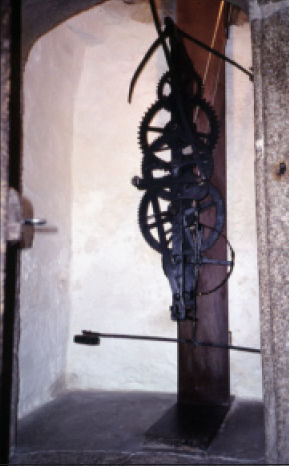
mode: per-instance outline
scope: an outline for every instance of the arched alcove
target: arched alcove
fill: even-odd
[[[286,307],[288,300],[288,284],[286,280],[287,261],[286,238],[286,218],[287,204],[286,178],[277,169],[285,156],[288,139],[286,135],[286,111],[288,75],[284,66],[288,59],[288,48],[286,38],[288,30],[288,4],[282,1],[261,1],[254,0],[245,6],[250,9],[250,19],[253,36],[255,94],[255,116],[256,180],[259,260],[263,365],[263,383],[265,399],[266,457],[268,462],[288,462],[288,443],[286,437],[288,433],[288,381],[286,361],[286,342],[288,338],[288,327],[286,319]],[[7,175],[8,148],[10,131],[12,127],[17,131],[19,119],[19,107],[8,109],[9,87],[12,78],[14,96],[18,81],[15,72],[18,49],[16,43],[9,32],[10,8],[9,2],[3,2],[4,21],[3,36],[6,41],[1,54],[9,72],[11,65],[9,60],[11,51],[14,58],[11,78],[8,72],[3,78],[5,101],[1,102],[1,123],[3,123],[3,154],[1,154],[1,187],[3,194],[3,211],[1,208],[1,224],[6,225]],[[29,0],[25,4],[23,17],[26,28],[23,35],[24,50],[28,50],[36,39],[54,26],[86,6],[83,2],[76,7],[76,0],[65,2],[60,16],[61,5],[55,6],[54,2],[33,2]],[[1,253],[6,247],[6,237],[4,233],[1,237]],[[17,121],[9,127],[10,112]],[[1,267],[1,278],[2,292],[4,280]],[[12,100],[17,103],[17,97]],[[14,45],[17,49],[14,54]]]
[[[94,350],[77,346],[73,342],[73,337],[82,327],[122,333],[157,334],[176,337],[176,326],[169,318],[170,290],[161,269],[159,258],[143,241],[136,222],[139,197],[128,182],[138,172],[140,159],[136,135],[136,129],[141,116],[155,98],[155,86],[165,67],[162,52],[158,53],[143,75],[132,105],[125,103],[128,82],[138,60],[150,45],[154,29],[147,4],[128,5],[112,0],[78,15],[50,31],[37,41],[31,50],[24,69],[24,194],[33,203],[35,215],[47,217],[49,227],[35,232],[33,248],[24,250],[22,256],[19,417],[68,390],[101,389],[176,392],[176,347],[172,345],[149,344],[142,342],[109,342]],[[230,286],[230,320],[234,344],[259,347],[255,214],[254,209],[252,84],[246,78],[227,66],[227,100],[228,202],[228,234],[237,251],[236,271]],[[231,385],[233,395],[261,399],[261,373],[259,356],[242,355],[231,357]],[[249,23],[239,26],[232,26],[227,46],[228,54],[246,67],[251,66]],[[246,131],[246,144],[241,142]]]
[[[155,31],[147,3],[132,5],[111,1],[72,18],[48,33],[35,44],[27,61],[24,78],[24,195],[33,202],[36,216],[45,215],[57,231],[35,232],[34,247],[23,252],[22,263],[20,365],[20,414],[25,413],[65,389],[137,389],[176,392],[176,347],[170,344],[135,342],[107,342],[92,353],[90,348],[82,348],[73,344],[73,335],[82,328],[99,329],[110,332],[176,336],[176,325],[169,319],[170,291],[160,266],[159,256],[146,245],[138,230],[137,211],[140,197],[130,185],[130,179],[139,171],[140,155],[136,135],[138,122],[155,97],[155,86],[165,68],[161,51],[149,65],[141,79],[132,106],[126,103],[128,83],[136,63],[149,46]],[[227,103],[228,235],[236,251],[236,268],[229,285],[230,323],[234,344],[259,347],[256,241],[254,201],[254,174],[252,85],[247,78],[227,65]],[[234,395],[261,399],[260,356],[243,354],[231,354],[231,386]],[[241,26],[232,26],[227,46],[229,56],[250,67],[250,31],[247,23]]]

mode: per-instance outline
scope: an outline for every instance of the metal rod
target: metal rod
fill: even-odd
[[[161,24],[158,15],[156,6],[154,0],[149,0],[151,10],[155,26],[158,34],[161,35],[162,30],[161,29]]]
[[[160,39],[168,66],[170,69],[170,53],[164,36],[162,33],[161,23],[160,22],[156,6],[154,0],[149,0],[151,10],[154,22],[159,38]]]
[[[182,339],[169,337],[151,336],[137,335],[119,334],[105,333],[95,332],[83,330],[82,333],[84,337],[86,336],[90,338],[94,337],[97,339],[101,338],[124,339],[139,340],[154,341],[165,342],[180,343],[191,344],[194,346],[199,347],[197,346],[206,347],[217,348],[222,349],[239,351],[255,353],[261,353],[260,349],[255,348],[232,345],[220,344],[216,343],[202,342],[196,340],[190,339]]]
[[[249,77],[249,78],[252,82],[254,79],[254,75],[248,70],[235,61],[224,55],[216,50],[216,49],[212,48],[206,44],[201,41],[190,35],[178,28],[179,31],[182,36],[187,39],[194,43],[200,47],[208,51],[223,60],[229,63],[237,68]]]

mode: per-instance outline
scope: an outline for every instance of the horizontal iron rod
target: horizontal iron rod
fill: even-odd
[[[88,331],[82,331],[83,336],[93,337],[98,338],[126,339],[139,340],[154,341],[165,342],[180,343],[191,344],[197,347],[197,346],[217,348],[231,350],[241,351],[255,353],[261,353],[260,349],[255,348],[232,345],[221,344],[205,342],[200,342],[196,340],[190,339],[181,339],[168,337],[150,336],[138,335],[118,334],[104,333]]]

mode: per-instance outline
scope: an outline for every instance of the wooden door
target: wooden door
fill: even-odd
[[[20,190],[20,142],[21,138],[20,121],[21,116],[20,107],[20,82],[21,70],[20,47],[20,2],[16,0],[2,0],[1,5],[1,137],[1,302],[0,325],[0,440],[0,464],[7,464],[10,452],[15,444],[18,380],[16,368],[18,326],[17,321],[18,311],[19,243],[16,239],[15,232],[9,230],[9,193],[14,193],[16,197]]]

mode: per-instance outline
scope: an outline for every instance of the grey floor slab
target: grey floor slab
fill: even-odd
[[[51,450],[100,450],[123,451],[138,448],[143,440],[144,432],[172,405],[177,401],[175,395],[145,393],[141,392],[101,392],[77,391],[64,394],[54,401],[42,407],[22,420],[19,424],[18,447],[21,451],[38,450],[46,449]]]
[[[241,459],[252,458],[263,460],[265,443],[264,434],[264,416],[263,403],[258,402],[235,400],[224,422],[215,439],[209,448],[208,453],[213,456],[220,457],[224,456]]]
[[[137,392],[98,392],[78,391],[64,393],[56,399],[27,416],[19,422],[17,450],[10,464],[79,464],[83,465],[102,464],[246,464],[264,464],[264,428],[262,403],[258,402],[235,400],[221,428],[208,450],[202,451],[196,448],[183,447],[177,448],[168,444],[161,444],[147,440],[144,433],[176,403],[176,396],[168,394]]]

